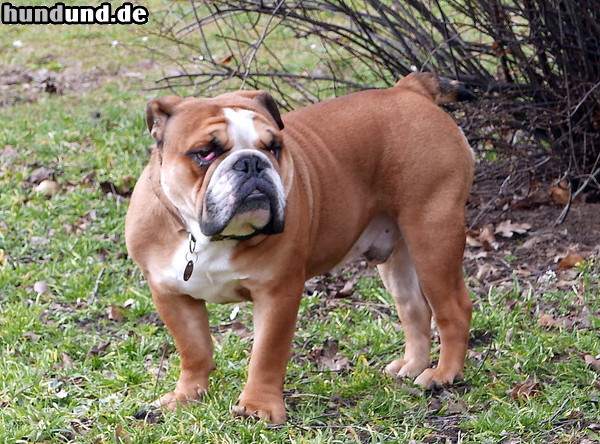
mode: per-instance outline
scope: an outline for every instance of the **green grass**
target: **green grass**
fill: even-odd
[[[0,442],[208,442],[212,443],[435,442],[495,443],[500,442],[575,442],[598,439],[598,375],[584,363],[583,354],[600,355],[598,311],[599,263],[592,261],[578,270],[579,291],[545,292],[540,288],[491,291],[485,300],[474,295],[475,305],[471,349],[463,383],[433,396],[404,381],[397,382],[381,375],[386,364],[400,353],[404,344],[391,303],[378,279],[362,279],[352,298],[329,300],[323,296],[304,297],[285,385],[289,422],[276,428],[262,422],[235,418],[229,413],[245,381],[251,342],[228,327],[233,306],[210,306],[217,369],[211,377],[211,394],[190,409],[145,420],[133,416],[140,408],[176,384],[179,360],[168,334],[158,321],[143,277],[126,254],[122,230],[128,201],[102,192],[99,183],[107,181],[119,186],[142,171],[151,143],[143,118],[144,103],[151,95],[125,79],[111,77],[99,90],[41,96],[37,103],[19,103],[0,110],[0,397]],[[339,372],[320,370],[309,356],[329,339],[339,340],[339,352],[349,359],[350,367]],[[538,322],[541,311],[564,317],[577,313],[586,305],[592,325],[567,329],[541,327]],[[53,169],[61,191],[51,198],[37,194],[26,178],[41,165]],[[40,42],[54,38],[53,30],[46,29],[38,36],[31,27],[18,31],[40,40],[30,55],[10,51],[14,66],[28,66],[45,53]],[[126,28],[93,30],[94,40],[139,38]],[[516,385],[532,378],[540,385],[529,399],[513,399],[510,393]],[[243,305],[235,320],[252,329],[251,306]],[[76,44],[57,39],[55,49],[63,47],[59,60],[67,64],[74,59],[65,52]],[[122,321],[108,318],[109,308],[125,306]],[[46,282],[48,290],[39,294],[33,289],[37,282]],[[127,62],[108,57],[105,64]],[[9,156],[6,146],[17,148]],[[93,172],[93,180],[82,180]]]

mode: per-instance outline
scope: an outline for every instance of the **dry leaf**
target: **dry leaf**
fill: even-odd
[[[23,338],[25,339],[29,339],[34,342],[38,342],[42,337],[42,336],[33,332],[29,331],[23,334]]]
[[[126,432],[124,430],[122,426],[118,425],[115,430],[115,437],[116,441],[121,443],[128,444],[129,444],[131,440],[130,435]]]
[[[553,200],[559,205],[564,206],[569,202],[570,198],[570,190],[568,182],[565,180],[555,183],[550,189],[550,195]]]
[[[243,323],[236,321],[231,324],[231,329],[232,331],[243,339],[245,339],[249,338],[252,334],[252,332]]]
[[[221,332],[231,331],[240,337],[244,340],[248,339],[252,336],[252,332],[242,323],[238,321],[234,321],[233,323],[229,324],[222,325],[217,329]]]
[[[487,355],[487,351],[484,350],[482,351],[469,350],[468,355],[469,358],[478,361],[482,361],[485,357]]]
[[[465,401],[459,398],[456,402],[455,402],[451,400],[448,401],[448,414],[461,414],[466,415],[469,411],[468,407]]]
[[[579,253],[569,252],[566,256],[561,259],[558,264],[558,268],[562,270],[566,270],[571,268],[584,262],[585,260]]]
[[[541,390],[541,384],[534,379],[536,378],[531,378],[524,382],[518,383],[513,389],[509,391],[511,398],[516,401],[527,401],[532,398],[540,394]]]
[[[86,359],[89,359],[90,357],[104,354],[110,345],[110,342],[103,342],[105,343],[101,343],[97,346],[92,346],[88,351],[87,356],[86,354]]]
[[[482,245],[481,241],[479,239],[479,232],[475,230],[468,230],[466,234],[466,244],[471,247],[481,247]]]
[[[37,247],[38,246],[42,246],[50,243],[50,240],[47,238],[39,236],[33,236],[29,238],[29,242],[31,246]]]
[[[40,167],[35,170],[27,179],[27,181],[33,184],[38,184],[47,179],[52,179],[55,173],[55,170],[45,167]]]
[[[229,55],[218,62],[219,64],[224,65],[229,64],[233,59],[233,55]]]
[[[494,234],[494,229],[492,225],[486,225],[481,231],[479,235],[479,239],[482,244],[483,248],[488,251],[493,250],[498,250],[500,244],[496,240]]]
[[[347,280],[343,287],[343,288],[336,293],[335,292],[334,297],[339,298],[343,298],[348,297],[352,295],[354,291],[354,287],[358,280],[358,279],[355,278]]]
[[[107,311],[108,319],[113,321],[118,322],[122,321],[124,318],[124,313],[126,309],[121,306],[112,305],[108,306]]]
[[[486,280],[495,275],[498,271],[499,270],[489,263],[483,263],[478,269],[477,275],[476,276],[477,280],[482,281]]]
[[[596,360],[591,354],[587,354],[583,357],[587,365],[596,371],[600,371],[600,361]]]
[[[67,354],[63,352],[61,354],[61,359],[62,363],[61,367],[62,369],[71,368],[75,366],[75,361]]]
[[[509,238],[513,236],[513,234],[523,234],[527,232],[531,227],[531,225],[527,223],[514,223],[510,220],[506,220],[501,222],[497,225],[495,229],[494,234],[499,234],[504,237]]]
[[[552,316],[545,313],[540,316],[538,323],[540,327],[556,328],[568,328],[573,326],[573,322],[567,318],[563,317],[556,319]]]
[[[337,340],[328,339],[324,342],[323,347],[319,347],[311,351],[308,356],[308,359],[315,362],[319,370],[322,371],[326,369],[333,371],[340,371],[349,369],[351,366],[349,360],[342,354],[338,353],[339,345]]]
[[[556,328],[561,328],[565,325],[559,320],[554,319],[554,317],[548,314],[542,314],[540,317],[538,322],[539,326],[543,327]]]
[[[132,190],[130,184],[124,184],[121,186],[116,185],[113,181],[104,181],[99,184],[101,189],[104,194],[111,194],[117,196],[127,197],[131,195]]]

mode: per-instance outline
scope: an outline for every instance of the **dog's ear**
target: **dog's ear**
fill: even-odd
[[[174,112],[177,105],[183,100],[181,97],[173,96],[166,96],[158,98],[149,101],[146,108],[146,120],[148,128],[151,134],[157,142],[158,146],[161,147],[163,140],[163,136],[166,123],[168,119]]]
[[[242,96],[253,99],[259,102],[269,113],[274,120],[280,130],[284,129],[284,124],[281,118],[277,103],[269,93],[261,90],[255,91],[238,91]]]

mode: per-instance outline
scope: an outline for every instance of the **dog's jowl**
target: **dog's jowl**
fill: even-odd
[[[436,104],[460,98],[463,92],[456,84],[427,73],[413,73],[389,89],[363,91],[309,106],[281,116],[272,97],[263,91],[229,93],[208,99],[167,97],[151,100],[147,107],[147,124],[157,143],[149,163],[136,184],[126,221],[127,249],[147,278],[157,310],[174,338],[181,357],[181,372],[174,390],[157,399],[154,405],[174,407],[199,398],[209,389],[209,376],[214,367],[212,344],[205,303],[252,302],[255,332],[247,382],[233,411],[240,416],[256,416],[280,424],[286,417],[283,395],[284,379],[305,279],[327,271],[341,262],[363,255],[378,266],[384,284],[395,300],[406,338],[405,354],[389,363],[385,371],[392,376],[413,378],[422,387],[452,383],[463,371],[471,316],[471,302],[463,280],[462,258],[465,241],[465,204],[473,176],[473,154],[459,127]],[[438,366],[430,368],[430,322],[433,314],[442,341]]]

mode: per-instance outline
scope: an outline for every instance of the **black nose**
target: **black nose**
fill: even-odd
[[[262,159],[257,156],[245,156],[240,159],[233,164],[233,169],[242,173],[248,176],[255,177],[259,177],[264,170],[268,167],[268,164]]]

